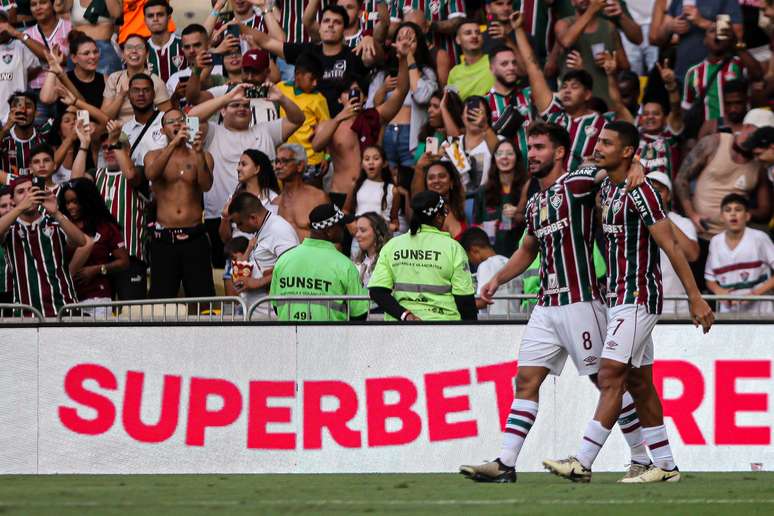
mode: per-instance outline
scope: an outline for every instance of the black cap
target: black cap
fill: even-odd
[[[327,203],[315,207],[310,213],[309,218],[312,229],[320,231],[327,229],[337,224],[347,224],[354,221],[355,217],[349,214],[345,214],[334,203]]]
[[[762,148],[767,147],[773,143],[774,143],[774,127],[770,126],[766,126],[758,128],[754,131],[742,145],[745,150],[751,151],[757,148]]]
[[[436,192],[427,190],[425,190],[415,195],[411,202],[411,206],[414,211],[420,213],[426,217],[433,218],[443,207],[445,203],[442,196]]]

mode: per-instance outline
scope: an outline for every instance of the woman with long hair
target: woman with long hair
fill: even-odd
[[[388,167],[384,150],[379,145],[373,145],[368,147],[363,151],[361,163],[361,172],[354,186],[352,212],[357,216],[367,212],[378,212],[389,226],[392,232],[397,231],[398,227],[398,218],[399,198],[396,193],[392,175]]]
[[[273,215],[277,215],[279,207],[276,203],[280,190],[279,185],[272,162],[265,153],[256,149],[244,149],[237,166],[237,173],[239,182],[233,194],[225,204],[219,230],[220,236],[225,244],[232,236],[233,227],[228,217],[228,208],[232,199],[242,192],[249,192],[256,196]]]
[[[61,97],[61,93],[65,86],[62,81],[68,83],[66,89],[73,94],[79,95],[87,103],[96,107],[102,106],[105,87],[105,76],[98,69],[100,58],[100,49],[94,39],[79,31],[73,30],[68,34],[69,48],[69,57],[75,67],[71,71],[63,72],[62,61],[64,57],[57,47],[52,47],[49,59],[49,69],[51,73],[47,74],[40,92],[40,102],[51,103],[55,102]]]
[[[115,21],[122,17],[123,9],[121,0],[64,0],[68,5],[70,13],[70,21],[74,31],[80,31],[95,41],[99,49],[99,55],[98,70],[101,74],[108,75],[121,69],[121,61],[112,44],[112,38],[115,31]]]
[[[78,299],[82,302],[110,302],[113,294],[109,275],[128,269],[129,263],[129,255],[125,245],[122,231],[116,220],[111,214],[93,181],[85,178],[79,178],[62,183],[58,196],[59,210],[64,214],[91,239],[91,245],[76,250],[69,265],[70,271],[76,285]],[[107,309],[104,307],[91,311],[93,316],[102,317],[107,315]]]
[[[523,186],[527,180],[525,169],[519,158],[519,154],[513,141],[503,139],[495,147],[487,182],[479,191],[475,199],[474,216],[474,223],[481,226],[489,237],[497,254],[509,257],[516,249],[523,229],[523,213],[518,213],[516,206],[519,204]]]
[[[354,237],[357,243],[359,251],[355,257],[354,262],[358,269],[361,281],[364,286],[367,286],[377,262],[379,254],[384,245],[390,238],[391,232],[388,228],[383,218],[379,213],[373,212],[367,212],[358,216],[355,221],[356,229]]]
[[[411,201],[412,214],[409,233],[391,239],[384,247],[368,285],[371,297],[389,317],[401,320],[476,320],[477,316],[472,279],[468,267],[468,258],[462,246],[442,230],[448,210],[444,198],[436,192],[426,191],[417,194]]]
[[[414,166],[414,153],[419,141],[419,134],[427,119],[427,107],[432,95],[438,88],[437,79],[423,33],[415,23],[403,22],[398,27],[394,47],[397,60],[406,58],[409,69],[409,91],[400,110],[385,128],[384,139],[384,148],[390,167],[394,169],[398,166]],[[371,87],[374,92],[373,105],[380,105],[397,87],[397,65],[379,72],[374,79]]]
[[[465,195],[460,176],[452,164],[447,161],[435,161],[428,166],[425,175],[425,182],[424,189],[441,194],[448,208],[444,223],[443,230],[452,235],[455,239],[460,237],[468,227],[465,212]]]

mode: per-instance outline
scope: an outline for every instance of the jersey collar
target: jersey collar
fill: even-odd
[[[335,245],[331,242],[324,240],[312,238],[311,237],[307,237],[303,240],[302,245],[307,246],[319,248],[328,248],[336,250]]]
[[[421,224],[420,228],[420,232],[423,233],[433,233],[445,235],[451,237],[450,233],[443,231],[440,230],[434,226],[429,225],[425,224]]]

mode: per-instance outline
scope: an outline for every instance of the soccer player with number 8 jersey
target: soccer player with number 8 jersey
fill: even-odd
[[[567,356],[571,358],[580,375],[588,375],[595,384],[607,321],[605,310],[598,291],[592,256],[595,196],[602,176],[594,166],[583,167],[569,173],[564,172],[563,163],[571,148],[570,137],[565,129],[553,123],[536,123],[527,130],[529,173],[540,181],[541,191],[528,200],[526,212],[527,233],[521,245],[508,262],[483,289],[481,297],[489,302],[499,286],[522,273],[540,252],[540,270],[541,288],[536,306],[530,318],[519,349],[516,397],[507,420],[500,455],[496,460],[476,466],[460,466],[460,473],[475,481],[500,483],[516,482],[515,464],[524,442],[537,417],[539,388],[549,374],[561,375]],[[631,449],[632,460],[627,477],[636,476],[648,469],[650,461],[639,429],[640,425],[631,396],[626,393],[618,399],[621,429]]]
[[[625,122],[611,122],[605,126],[595,147],[593,158],[598,167],[608,171],[600,192],[603,228],[607,241],[609,270],[607,283],[608,321],[598,377],[600,397],[594,417],[587,425],[578,453],[564,460],[547,460],[542,463],[552,473],[576,482],[590,482],[591,467],[620,415],[622,398],[628,389],[634,398],[642,428],[642,433],[655,462],[639,475],[628,476],[621,482],[630,483],[679,481],[680,474],[672,456],[663,420],[661,404],[652,382],[653,344],[651,333],[661,312],[663,297],[661,280],[659,247],[664,250],[688,294],[691,317],[696,325],[701,325],[706,334],[715,319],[712,311],[700,294],[685,258],[676,244],[672,226],[661,205],[660,196],[648,181],[633,189],[626,189],[627,176],[633,173],[642,174],[643,168],[635,154],[640,139],[635,126]]]

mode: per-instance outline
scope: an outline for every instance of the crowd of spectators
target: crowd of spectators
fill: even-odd
[[[570,171],[592,157],[597,138],[608,120],[635,123],[641,134],[638,152],[673,221],[675,236],[706,293],[768,295],[774,287],[774,246],[771,239],[774,162],[774,10],[772,0],[308,0],[216,0],[204,21],[176,26],[167,0],[33,0],[23,3],[3,0],[0,18],[0,302],[29,303],[51,317],[67,303],[240,294],[250,301],[274,291],[274,266],[288,250],[300,249],[282,260],[282,270],[324,269],[326,281],[289,277],[297,285],[333,283],[336,270],[346,293],[365,293],[383,246],[393,237],[408,232],[414,196],[428,189],[444,198],[444,231],[463,244],[473,270],[488,278],[520,244],[526,201],[540,186],[528,174],[527,128],[543,120],[565,127],[571,140],[564,167]],[[508,287],[508,293],[533,292],[534,281],[526,275]],[[493,315],[522,309],[521,305],[478,305]],[[773,307],[739,302],[734,309],[764,311]],[[680,294],[679,289],[664,270],[667,294]],[[329,258],[331,245],[351,264]]]

